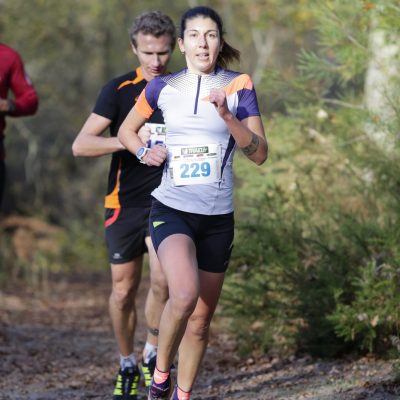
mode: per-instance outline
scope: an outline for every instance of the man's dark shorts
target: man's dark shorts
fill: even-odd
[[[165,238],[171,235],[180,233],[189,236],[194,241],[196,248],[198,265],[199,269],[209,272],[219,273],[227,271],[229,261],[233,245],[234,231],[234,213],[219,215],[206,215],[184,212],[166,206],[157,200],[153,200],[150,216],[150,232],[154,247],[157,251],[160,244]]]
[[[148,222],[150,207],[146,208],[128,208],[106,209],[105,214],[105,233],[109,259],[110,264],[120,264],[132,261],[135,258],[142,255],[148,251],[145,242],[145,237],[149,235],[148,226]]]

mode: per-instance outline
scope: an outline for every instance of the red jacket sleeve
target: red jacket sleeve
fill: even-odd
[[[32,115],[37,111],[38,105],[38,96],[28,76],[26,75],[23,63],[19,55],[18,55],[12,67],[10,78],[10,88],[14,94],[14,99],[15,109],[7,114],[11,116],[17,116]]]

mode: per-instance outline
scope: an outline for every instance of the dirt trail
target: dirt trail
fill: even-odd
[[[108,276],[93,276],[72,280],[58,280],[39,290],[20,287],[0,292],[0,400],[40,400],[111,399],[112,384],[117,368],[117,358],[107,310],[109,287]],[[267,358],[240,360],[236,355],[234,342],[227,334],[213,331],[213,335],[192,400],[205,399],[209,400],[224,399],[299,400],[303,399],[324,400],[359,400],[364,399],[385,400],[400,399],[400,386],[391,382],[392,370],[391,362],[366,358],[350,361],[337,360],[333,361],[312,360],[308,358],[296,358],[285,360]],[[145,334],[143,323],[143,312],[140,311],[136,348],[141,350]],[[139,294],[138,309],[143,311],[143,303],[148,283],[145,277]],[[146,399],[145,390],[141,385],[139,400]]]

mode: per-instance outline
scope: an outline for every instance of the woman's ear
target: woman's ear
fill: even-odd
[[[177,40],[179,48],[182,54],[186,53],[185,52],[185,50],[183,40],[182,38],[178,38]]]

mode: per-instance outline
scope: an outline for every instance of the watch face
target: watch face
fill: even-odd
[[[145,152],[145,149],[146,148],[143,147],[139,148],[139,149],[136,154],[137,158],[139,158],[139,159],[143,156]]]

